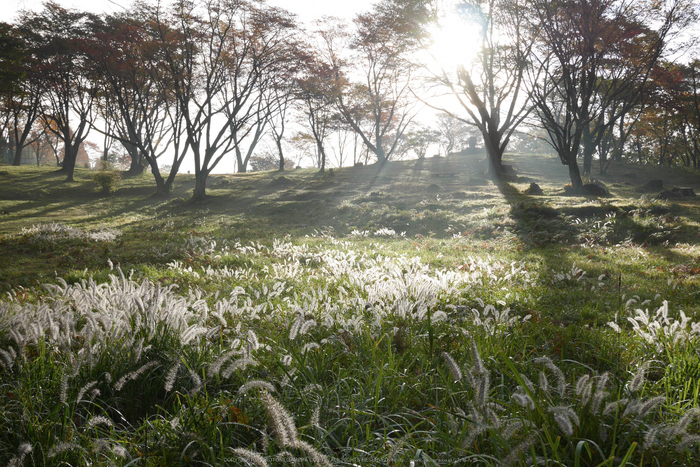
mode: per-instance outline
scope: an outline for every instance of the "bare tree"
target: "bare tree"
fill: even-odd
[[[0,44],[3,50],[0,60],[3,66],[0,75],[0,127],[4,130],[0,132],[8,135],[10,145],[14,151],[12,164],[16,166],[20,165],[23,149],[33,143],[32,132],[35,122],[39,115],[42,98],[42,93],[35,67],[35,62],[27,43],[17,28],[4,24],[0,24]]]
[[[319,32],[325,44],[325,61],[337,72],[337,82],[342,85],[335,104],[344,123],[352,128],[381,164],[391,159],[404,132],[417,113],[417,100],[411,91],[416,65],[406,56],[417,47],[423,18],[428,14],[429,9],[426,2],[412,0],[385,0],[376,4],[372,11],[357,16],[354,21],[356,31],[351,35],[339,27],[331,27]],[[340,52],[345,44],[350,48],[351,56],[349,60]]]
[[[186,148],[176,151],[167,181],[160,172],[158,158],[171,148],[173,140],[180,137],[178,121],[173,121],[169,116],[181,116],[173,109],[174,103],[170,89],[168,75],[161,72],[157,65],[160,60],[156,32],[152,27],[151,18],[157,14],[152,7],[142,6],[132,14],[107,16],[95,26],[92,36],[84,41],[83,49],[89,57],[97,79],[102,85],[101,101],[102,117],[107,122],[106,129],[95,128],[108,138],[112,138],[120,142],[132,157],[131,172],[143,171],[142,159],[149,165],[156,182],[156,195],[169,192],[177,172],[186,153]]]
[[[334,104],[339,98],[340,87],[337,78],[337,68],[327,63],[309,56],[305,62],[305,71],[297,81],[297,97],[311,135],[315,141],[318,166],[322,172],[325,170],[327,158],[325,144],[325,140],[333,129],[338,118]]]
[[[94,104],[98,93],[98,89],[86,66],[87,59],[78,46],[80,40],[89,35],[90,25],[95,19],[94,15],[78,11],[66,9],[53,2],[47,2],[40,13],[25,13],[20,20],[20,27],[30,42],[30,47],[38,60],[35,70],[41,79],[42,94],[44,98],[41,117],[46,123],[45,127],[59,136],[64,145],[64,155],[61,171],[65,173],[68,181],[73,181],[75,164],[81,144],[87,138],[94,115]]]
[[[447,87],[460,105],[465,114],[432,105],[447,114],[477,128],[482,135],[489,162],[490,171],[497,177],[503,174],[502,157],[511,137],[530,112],[530,98],[524,83],[527,72],[536,72],[527,59],[534,40],[528,32],[525,16],[525,0],[465,0],[458,3],[455,11],[446,14],[459,16],[465,31],[477,29],[476,44],[466,43],[466,39],[473,42],[476,38],[471,34],[458,45],[465,48],[477,47],[477,54],[473,60],[460,64],[455,71],[441,64],[440,73],[433,73],[433,81]]]
[[[285,40],[295,27],[290,14],[278,8],[270,8],[243,0],[210,0],[197,3],[183,0],[176,3],[170,18],[158,17],[158,27],[163,45],[163,63],[168,69],[175,98],[182,114],[187,143],[194,157],[196,182],[192,200],[204,198],[207,177],[220,161],[230,153],[235,152],[239,171],[244,171],[253,149],[261,137],[271,111],[265,97],[272,79],[272,71],[278,67]],[[248,138],[248,150],[243,149],[242,143]]]
[[[559,156],[562,163],[568,167],[573,189],[583,186],[577,158],[581,144],[585,141],[589,157],[606,129],[611,127],[629,107],[635,105],[634,98],[614,109],[612,105],[624,95],[637,95],[629,89],[638,91],[645,85],[653,67],[666,46],[666,38],[673,27],[688,18],[689,3],[684,0],[674,0],[667,2],[620,0],[532,0],[529,17],[533,20],[532,28],[538,33],[538,45],[531,56],[542,65],[546,73],[542,80],[533,80],[534,103],[539,121],[548,134],[550,143]]]

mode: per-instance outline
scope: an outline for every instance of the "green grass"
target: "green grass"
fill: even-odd
[[[77,170],[74,184],[49,169],[2,167],[0,171],[0,352],[0,465],[245,465],[335,465],[527,465],[693,465],[699,462],[700,322],[700,219],[697,198],[660,202],[635,190],[650,178],[663,178],[665,186],[699,186],[697,173],[639,166],[615,166],[603,179],[612,196],[600,199],[565,195],[566,170],[552,157],[509,155],[516,172],[498,185],[484,176],[484,156],[393,162],[383,167],[346,168],[321,176],[315,170],[212,176],[206,202],[191,204],[192,176],[180,176],[170,197],[153,197],[150,174],[119,180],[115,191],[104,195],[89,171]],[[524,193],[533,180],[545,190],[541,197]]]

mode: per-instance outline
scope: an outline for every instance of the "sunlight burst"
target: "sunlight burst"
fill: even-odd
[[[439,18],[439,23],[430,30],[431,38],[431,43],[427,51],[431,59],[431,66],[437,66],[441,71],[450,72],[454,71],[460,66],[469,66],[477,57],[481,42],[480,26],[458,14],[455,9],[450,9]]]

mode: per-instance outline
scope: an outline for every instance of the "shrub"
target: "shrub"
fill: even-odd
[[[102,169],[94,174],[92,178],[94,182],[96,182],[100,188],[100,192],[107,194],[115,191],[118,183],[121,179],[121,173],[107,166]]]

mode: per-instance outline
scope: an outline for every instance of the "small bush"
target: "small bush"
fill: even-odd
[[[92,178],[94,182],[96,182],[100,188],[100,192],[107,194],[115,191],[118,183],[121,179],[121,175],[119,171],[114,170],[108,167],[95,173]]]

